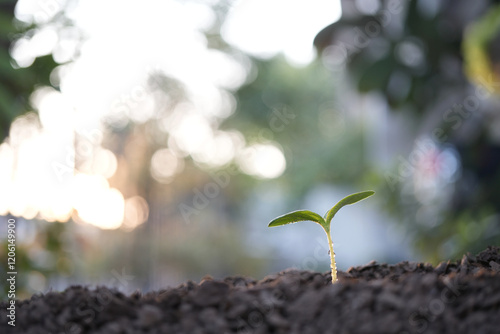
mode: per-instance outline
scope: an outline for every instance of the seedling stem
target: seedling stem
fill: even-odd
[[[331,261],[330,268],[331,268],[332,278],[332,283],[336,282],[337,280],[337,270],[335,258],[335,253],[333,249],[333,241],[332,241],[330,233],[329,228],[328,229],[324,229],[327,235],[328,242],[329,246],[329,253]]]

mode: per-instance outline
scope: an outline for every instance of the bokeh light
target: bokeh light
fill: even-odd
[[[169,183],[173,178],[175,174],[181,172],[184,167],[184,160],[179,158],[172,150],[168,149],[160,149],[154,153],[151,159],[151,173],[153,177],[159,182],[164,183]]]
[[[274,144],[254,144],[244,149],[239,156],[238,163],[242,171],[250,175],[262,178],[275,178],[281,175],[284,171],[286,167],[286,161],[283,152]]]
[[[104,177],[97,175],[93,175],[77,174],[74,179],[74,207],[78,214],[78,218],[85,222],[99,227],[103,229],[116,229],[122,225],[124,216],[124,199],[122,194],[116,189],[110,188],[108,182]]]
[[[149,207],[145,199],[139,196],[134,196],[125,200],[125,212],[124,216],[123,227],[127,230],[132,230],[137,227],[146,222],[148,218],[149,214]]]

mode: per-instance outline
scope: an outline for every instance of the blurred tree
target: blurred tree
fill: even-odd
[[[0,139],[4,139],[8,134],[9,128],[13,119],[31,109],[29,98],[31,94],[37,86],[42,85],[50,86],[50,74],[58,65],[50,54],[48,55],[37,57],[30,66],[22,68],[17,65],[10,55],[14,42],[24,36],[28,36],[32,37],[38,27],[34,24],[27,25],[15,19],[14,12],[17,0],[5,0],[0,2],[0,109]]]
[[[50,13],[46,13],[47,21],[42,23],[28,23],[17,20],[14,13],[17,4],[17,0],[1,0],[0,6],[0,142],[8,137],[11,124],[15,118],[28,112],[34,108],[30,103],[30,96],[38,87],[45,86],[55,87],[51,79],[54,69],[61,64],[56,62],[51,54],[35,56],[31,64],[24,64],[22,68],[11,56],[17,42],[24,38],[31,39],[43,26],[52,24],[59,29],[72,25],[71,21],[63,14],[64,5]],[[75,268],[72,262],[73,256],[69,254],[65,246],[68,241],[67,225],[48,223],[38,219],[31,222],[18,217],[17,222],[18,231],[24,236],[35,236],[28,241],[18,239],[16,250],[16,263],[19,268],[23,268],[23,274],[18,277],[16,294],[18,298],[25,298],[35,291],[34,287],[40,287],[44,285],[47,278],[70,275]],[[6,242],[0,242],[0,262],[7,263]],[[2,290],[0,294],[0,298],[6,297],[6,291]],[[2,217],[6,222],[9,217]]]
[[[472,85],[464,70],[463,47],[472,55],[467,61],[481,67],[486,59],[496,64],[498,57],[498,9],[494,5],[498,1],[481,1],[477,2],[444,0],[440,1],[374,1],[360,2],[342,1],[343,16],[340,20],[327,27],[316,36],[315,44],[326,67],[334,73],[345,70],[360,93],[377,92],[383,97],[389,109],[403,114],[413,120],[414,132],[405,134],[408,137],[394,140],[414,140],[414,151],[400,154],[393,171],[379,171],[387,205],[416,237],[415,244],[422,254],[432,261],[462,254],[466,251],[476,252],[493,243],[500,244],[500,222],[498,215],[500,208],[500,180],[497,172],[500,166],[499,104],[491,88],[497,82],[491,75],[494,70],[473,73],[473,79],[478,85]],[[468,46],[463,39],[471,23],[482,20]],[[478,57],[476,45],[481,44],[488,50],[487,57]],[[436,182],[452,169],[459,169],[444,182]],[[421,140],[428,140],[426,148],[418,148]],[[428,184],[435,188],[429,191]],[[427,186],[427,191],[419,191]]]
[[[275,141],[283,146],[288,165],[284,175],[278,182],[287,189],[289,200],[298,202],[313,187],[319,184],[350,184],[363,182],[361,175],[365,174],[368,168],[363,139],[363,128],[357,116],[347,112],[346,107],[341,104],[336,97],[334,81],[319,62],[314,62],[304,68],[296,68],[287,63],[283,57],[279,56],[265,61],[254,59],[257,75],[254,81],[238,90],[236,94],[238,101],[238,108],[236,113],[223,123],[223,127],[232,127],[240,130],[250,142],[258,142]]]

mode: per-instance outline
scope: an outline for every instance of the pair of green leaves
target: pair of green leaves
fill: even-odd
[[[280,226],[301,221],[311,221],[315,222],[319,224],[327,231],[331,230],[330,229],[331,220],[340,209],[344,206],[348,205],[353,204],[366,198],[373,195],[376,192],[372,191],[363,191],[347,196],[341,200],[326,213],[324,217],[322,217],[318,214],[314,212],[307,210],[302,210],[294,211],[278,217],[273,220],[269,223],[268,227]]]
[[[343,206],[355,203],[373,195],[375,191],[364,191],[347,196],[341,200],[326,213],[324,217],[322,217],[318,214],[307,210],[300,210],[289,213],[276,218],[269,223],[268,227],[280,226],[301,221],[312,221],[320,224],[323,228],[327,235],[330,254],[331,262],[331,271],[332,283],[337,282],[337,272],[335,258],[335,254],[333,250],[333,245],[330,233],[331,220],[335,215]]]

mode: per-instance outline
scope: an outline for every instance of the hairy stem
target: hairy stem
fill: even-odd
[[[329,228],[325,228],[325,231],[327,235],[331,262],[330,268],[331,266],[331,271],[332,283],[335,283],[337,280],[337,269],[335,259],[335,254],[333,248],[333,244],[330,233]]]

